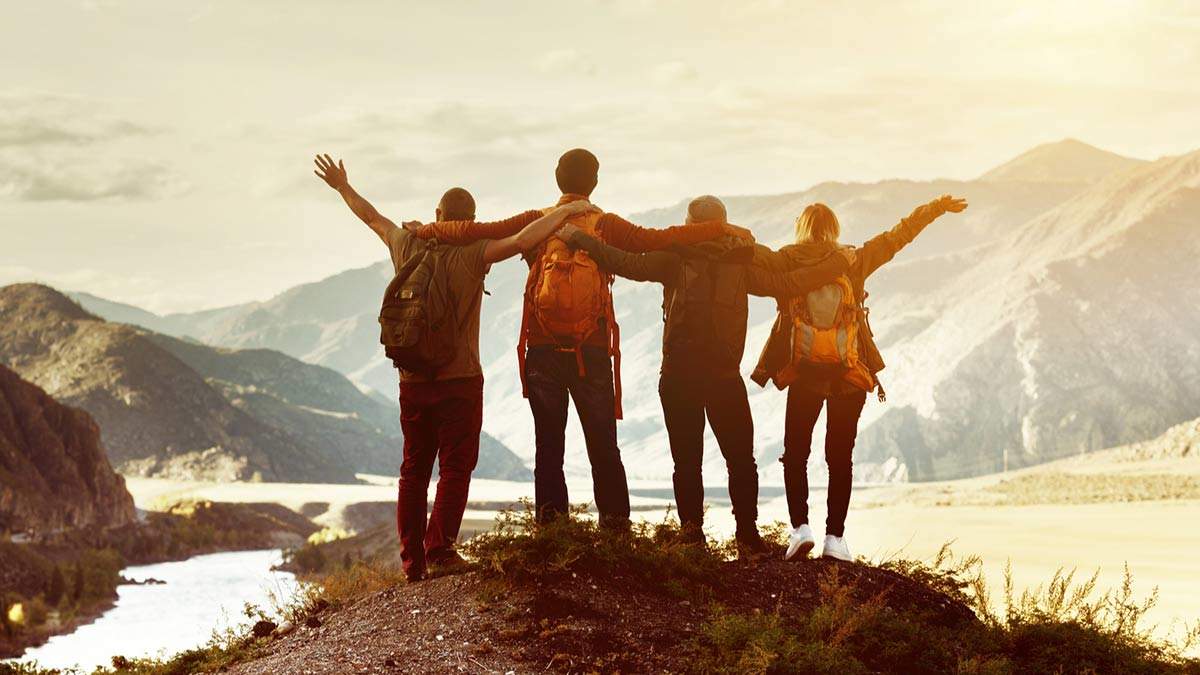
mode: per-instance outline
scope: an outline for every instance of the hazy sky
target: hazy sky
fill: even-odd
[[[383,258],[383,248],[311,173],[311,154],[321,150],[344,158],[353,183],[394,219],[429,218],[443,189],[460,184],[477,195],[480,217],[498,217],[554,201],[553,162],[569,146],[591,147],[601,158],[601,186],[593,198],[605,209],[627,213],[700,193],[770,193],[797,190],[824,181],[973,176],[1036,144],[1069,136],[1124,154],[1148,158],[1200,148],[1200,10],[1195,2],[849,2],[601,0],[574,2],[206,2],[46,1],[5,2],[0,30],[0,283],[36,279],[164,311],[200,308],[268,297],[280,289]]]

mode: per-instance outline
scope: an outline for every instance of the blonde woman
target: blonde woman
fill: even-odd
[[[822,557],[853,560],[843,534],[852,485],[852,456],[859,419],[869,392],[877,391],[881,400],[884,394],[875,375],[885,366],[872,337],[864,308],[866,279],[912,241],[928,225],[946,212],[957,213],[968,207],[966,201],[946,195],[917,208],[893,228],[867,241],[858,251],[857,258],[844,280],[780,305],[779,315],[752,379],[762,387],[770,379],[779,388],[788,390],[785,424],[784,453],[782,459],[792,530],[785,559],[806,555],[816,544],[808,519],[808,489],[807,466],[815,424],[823,407],[827,413],[825,456],[829,471],[828,512]],[[781,249],[782,258],[801,261],[839,249],[840,224],[834,212],[824,204],[818,203],[807,206],[796,222],[796,244]]]

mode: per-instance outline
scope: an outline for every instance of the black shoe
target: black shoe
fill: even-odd
[[[425,569],[411,569],[405,572],[405,576],[408,583],[416,583],[423,580],[425,577]]]
[[[701,525],[692,523],[688,523],[681,526],[677,536],[677,541],[682,544],[687,545],[697,545],[702,547],[707,545],[707,540]]]
[[[761,537],[756,527],[754,530],[739,530],[735,536],[736,545],[740,556],[746,557],[747,556],[752,557],[761,556],[769,553],[769,549]]]

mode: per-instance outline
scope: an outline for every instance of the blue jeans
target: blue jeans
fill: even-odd
[[[591,463],[595,502],[602,524],[618,526],[628,521],[630,510],[627,481],[617,442],[612,364],[606,349],[583,347],[584,374],[580,375],[575,353],[541,345],[529,348],[525,363],[528,398],[534,419],[535,435],[535,504],[540,520],[568,511],[569,505],[564,471],[565,431],[568,414],[568,396],[573,402],[583,430],[588,458]]]

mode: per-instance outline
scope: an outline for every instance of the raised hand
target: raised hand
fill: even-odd
[[[961,212],[966,209],[968,205],[965,199],[953,197],[949,195],[943,195],[933,202],[939,208],[946,212],[957,213]]]
[[[319,154],[315,156],[314,162],[317,168],[314,173],[317,177],[321,179],[330,187],[336,190],[340,190],[344,187],[348,185],[348,179],[346,171],[340,158],[335,164],[333,159],[327,154],[323,155]]]
[[[555,236],[564,241],[568,241],[573,234],[579,230],[579,228],[573,224],[569,223],[565,223],[556,231]]]

